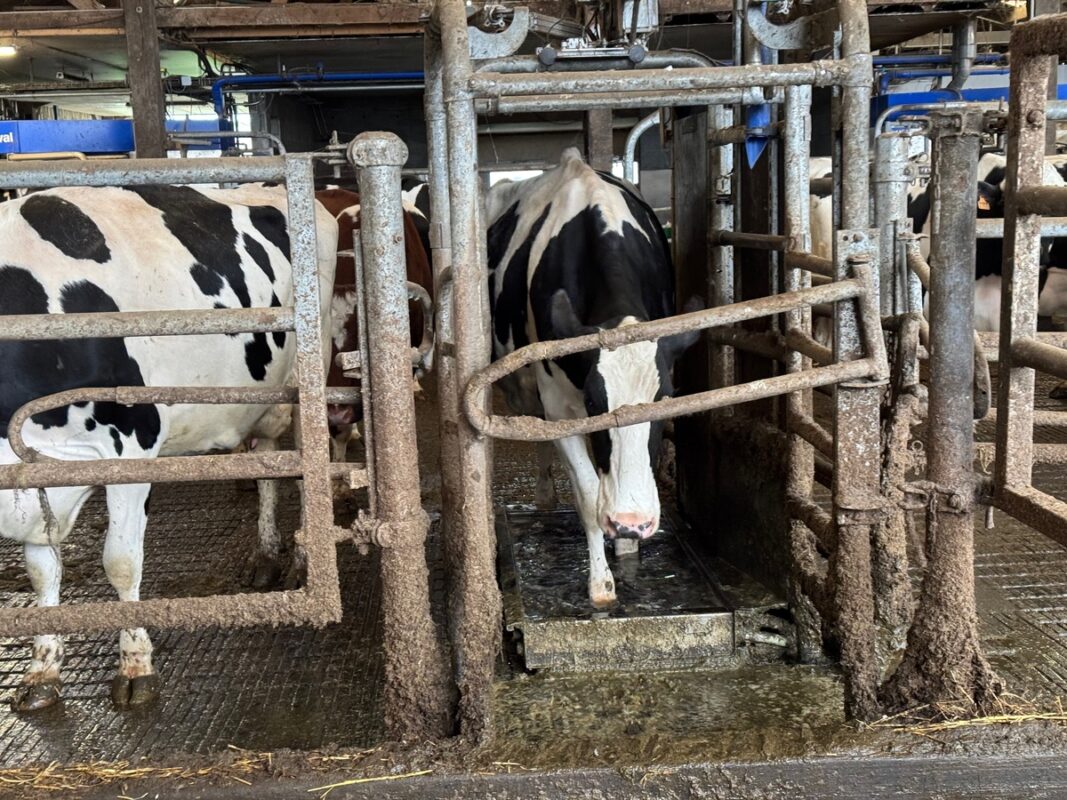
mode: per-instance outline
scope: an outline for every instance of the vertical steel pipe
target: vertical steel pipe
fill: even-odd
[[[349,144],[349,159],[357,168],[362,200],[361,239],[368,318],[369,365],[364,365],[370,381],[372,419],[379,443],[374,455],[381,565],[385,638],[385,716],[388,734],[396,740],[445,736],[449,729],[449,693],[443,655],[430,612],[429,583],[425,549],[428,518],[421,505],[410,351],[400,169],[407,160],[407,147],[392,133],[363,133]]]
[[[1033,456],[1033,415],[1035,372],[1029,367],[1014,364],[1013,349],[1017,341],[1034,337],[1037,330],[1038,282],[1040,255],[1040,216],[1019,214],[1017,195],[1020,189],[1043,186],[1045,135],[1044,107],[1048,76],[1056,60],[1046,56],[1034,56],[1012,63],[1007,139],[1007,170],[1005,178],[1004,264],[1003,271],[1004,300],[1002,304],[999,361],[997,440],[994,480],[997,487],[1028,487],[1031,483]],[[1013,34],[1013,45],[1020,39]]]
[[[630,183],[634,183],[636,152],[639,140],[645,132],[660,123],[660,111],[658,110],[642,118],[629,132],[626,139],[623,163],[624,179]]]
[[[297,543],[303,546],[307,559],[307,585],[314,594],[322,592],[334,598],[335,617],[339,619],[341,613],[333,522],[332,487],[330,473],[330,456],[325,393],[328,349],[322,311],[322,292],[328,291],[332,280],[325,286],[320,285],[316,216],[314,196],[314,169],[311,154],[285,156],[287,199],[294,295],[294,326],[299,403],[296,409],[303,477],[301,484],[303,507],[303,530],[296,535]]]
[[[809,194],[808,187],[810,152],[811,118],[810,113],[812,92],[810,87],[787,87],[785,93],[783,139],[783,228],[789,251],[810,252],[811,247]],[[797,642],[798,660],[802,663],[818,662],[822,657],[822,622],[812,601],[803,591],[803,578],[800,572],[805,562],[815,559],[815,553],[808,553],[804,559],[793,559],[790,591],[797,620]],[[792,431],[788,440],[786,497],[807,499],[811,496],[814,478],[814,450],[804,437]],[[795,431],[811,418],[812,398],[810,390],[787,395],[786,412],[786,430]],[[800,519],[790,518],[791,553],[800,554],[810,547],[810,540]],[[811,323],[810,309],[796,309],[786,313],[786,330],[810,333]],[[793,291],[811,286],[810,273],[797,269],[786,269],[784,277],[786,291]],[[811,368],[811,361],[795,351],[789,351],[786,364],[787,372],[794,373]]]
[[[478,182],[476,121],[470,83],[472,70],[464,0],[438,0],[434,11],[440,27],[444,102],[447,115],[447,140],[451,213],[451,239],[453,282],[455,377],[456,387],[464,387],[491,359],[485,235],[482,225]],[[464,415],[457,418],[457,457],[461,482],[456,534],[463,538],[457,551],[461,560],[450,565],[458,576],[458,596],[452,605],[457,636],[454,646],[459,694],[458,720],[460,732],[478,740],[488,732],[489,696],[500,639],[501,600],[495,573],[495,544],[491,498],[492,460],[489,440],[476,432]],[[490,397],[488,387],[476,403],[488,411]]]
[[[845,694],[846,712],[854,718],[867,719],[877,716],[879,708],[876,696],[877,676],[874,648],[874,617],[870,543],[880,519],[880,387],[871,384],[853,382],[836,387],[834,417],[834,504],[838,527],[838,544],[830,564],[846,680]],[[854,72],[842,83],[833,119],[837,120],[835,173],[840,176],[834,211],[843,232],[834,237],[836,279],[851,273],[850,259],[871,259],[868,238],[869,202],[869,147],[871,78],[869,25],[866,0],[840,0],[838,5],[842,28],[842,58],[867,66]],[[863,357],[856,304],[840,303],[835,306],[835,357],[839,362]]]
[[[735,230],[734,177],[734,145],[711,145],[708,156],[709,182],[708,192],[709,233]],[[715,308],[735,302],[734,248],[709,242],[708,253],[709,263],[710,301]],[[711,388],[733,385],[734,381],[734,348],[728,345],[712,343],[710,347]],[[728,128],[732,123],[732,111],[724,106],[710,106],[709,111],[709,132]],[[725,415],[731,413],[728,408],[720,412]]]

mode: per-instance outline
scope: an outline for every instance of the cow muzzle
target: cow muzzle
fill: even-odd
[[[622,513],[608,516],[604,529],[609,538],[636,539],[641,540],[649,538],[658,530],[658,517],[651,517],[646,514]]]

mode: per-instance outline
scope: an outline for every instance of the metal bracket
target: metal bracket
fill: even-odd
[[[511,25],[499,32],[490,33],[474,27],[468,27],[470,55],[473,60],[480,60],[510,56],[521,47],[530,31],[531,14],[528,8],[517,7],[513,9]]]
[[[904,498],[901,504],[905,510],[914,511],[926,510],[961,515],[972,513],[975,499],[972,495],[969,499],[965,493],[943,487],[931,481],[921,480],[903,484],[900,488],[903,493]],[[910,497],[919,499],[909,502]]]
[[[759,43],[776,50],[790,50],[815,49],[840,45],[841,38],[839,14],[836,7],[820,12],[801,17],[788,23],[779,25],[770,22],[757,5],[747,8],[746,24]]]

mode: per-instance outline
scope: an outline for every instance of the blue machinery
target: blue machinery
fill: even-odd
[[[91,155],[131,153],[134,149],[134,141],[132,120],[32,120],[0,121],[0,155],[73,152]],[[170,133],[214,131],[218,129],[215,120],[166,120],[166,129]],[[192,149],[218,149],[211,140],[200,144],[188,145]]]

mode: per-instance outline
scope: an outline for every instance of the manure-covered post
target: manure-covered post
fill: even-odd
[[[435,738],[449,734],[450,696],[442,643],[436,633],[430,611],[429,583],[425,549],[428,518],[421,505],[410,350],[400,169],[407,160],[407,147],[392,133],[364,133],[349,145],[349,160],[357,167],[362,200],[361,228],[369,349],[367,356],[372,419],[377,445],[373,450],[377,517],[375,538],[381,546],[385,656],[385,718],[389,736],[394,739]]]
[[[981,651],[978,635],[973,570],[973,511],[975,502],[973,412],[973,297],[977,192],[977,166],[984,119],[980,110],[930,113],[933,148],[931,275],[930,296],[930,375],[927,453],[928,480],[914,488],[925,493],[927,511],[926,568],[918,607],[902,662],[882,693],[889,707],[902,708],[948,700],[971,699],[978,709],[986,708],[1000,687]]]

